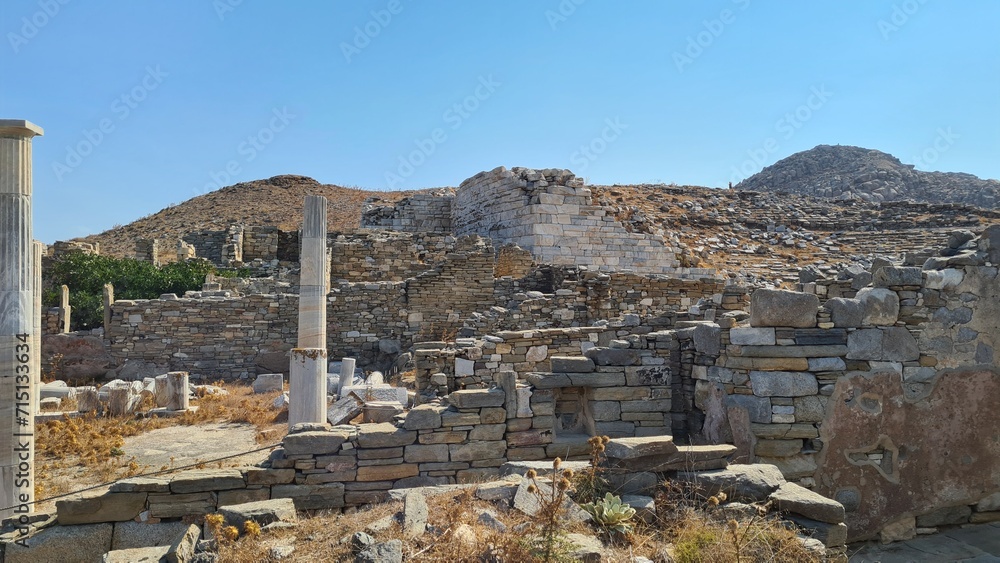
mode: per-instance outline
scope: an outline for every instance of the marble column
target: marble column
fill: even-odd
[[[38,241],[33,241],[33,262],[32,266],[33,276],[33,307],[32,311],[33,319],[33,329],[32,333],[33,341],[32,350],[41,351],[42,329],[42,258],[45,252],[45,245]],[[33,363],[31,368],[32,378],[33,394],[36,414],[40,409],[41,365],[41,353],[32,354]]]
[[[298,423],[321,423],[326,422],[327,401],[326,386],[326,372],[328,363],[327,352],[325,348],[296,348],[291,351],[289,386],[289,428]]]
[[[353,384],[353,380],[356,366],[356,358],[342,358],[341,370],[338,388],[338,397],[342,398],[344,388]]]
[[[289,426],[302,422],[322,423],[326,421],[327,369],[328,365],[326,336],[328,280],[327,227],[327,201],[325,197],[309,195],[305,197],[303,226],[301,234],[298,333],[298,347],[291,352],[289,384]]]
[[[114,286],[109,283],[103,285],[102,295],[103,315],[104,339],[110,340],[110,330],[112,310],[112,306],[115,300],[114,295]]]
[[[33,465],[35,404],[32,366],[36,363],[32,358],[41,352],[34,348],[33,325],[33,248],[31,202],[32,192],[32,138],[43,133],[41,128],[25,120],[0,120],[0,508],[13,506],[17,508],[0,511],[0,517],[22,517],[33,511],[34,469]]]
[[[69,301],[69,287],[65,284],[61,286],[61,297],[59,313],[60,331],[62,333],[69,333],[71,325],[71,307]]]
[[[298,348],[327,348],[326,337],[326,328],[327,298],[329,282],[327,278],[327,199],[321,196],[306,196],[305,200],[303,225],[301,239],[300,262],[298,342]]]
[[[166,379],[166,388],[168,400],[165,408],[170,411],[186,411],[189,407],[189,372],[168,372]]]

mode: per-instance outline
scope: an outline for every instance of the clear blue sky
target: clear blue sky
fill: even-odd
[[[1000,179],[1000,2],[920,0],[782,2],[753,0],[607,2],[595,0],[478,1],[345,1],[181,0],[145,2],[118,0],[4,0],[0,6],[0,117],[32,120],[47,131],[35,141],[35,234],[44,243],[85,235],[128,222],[222,185],[290,173],[310,176],[322,182],[373,189],[454,186],[475,173],[501,165],[569,168],[594,183],[672,182],[721,187],[793,153],[820,144],[851,144],[887,151],[922,169],[965,172]]]

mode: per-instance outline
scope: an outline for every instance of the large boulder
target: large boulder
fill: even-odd
[[[784,290],[759,289],[751,294],[750,319],[750,325],[756,327],[780,327],[811,328],[816,326],[819,300],[816,295]]]

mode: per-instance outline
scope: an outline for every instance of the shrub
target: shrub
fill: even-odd
[[[114,286],[116,299],[154,299],[165,293],[175,293],[181,295],[186,291],[199,289],[208,273],[216,272],[214,266],[204,260],[194,260],[167,264],[159,267],[147,262],[131,259],[124,259],[77,252],[70,252],[55,260],[44,274],[43,287],[49,288],[43,292],[43,305],[50,307],[60,306],[60,285],[68,285],[72,310],[71,329],[76,330],[89,329],[101,326],[103,321],[103,287],[107,282]]]

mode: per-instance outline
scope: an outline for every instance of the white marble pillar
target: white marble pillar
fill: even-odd
[[[302,422],[326,422],[327,371],[328,367],[326,333],[328,281],[327,226],[327,201],[325,197],[309,195],[305,197],[303,226],[301,234],[298,333],[298,347],[291,352],[289,384],[289,426]]]
[[[60,332],[69,334],[71,325],[71,308],[69,300],[69,289],[67,285],[63,284],[61,287],[61,296],[59,314]]]
[[[356,366],[356,358],[342,358],[341,369],[338,390],[338,397],[343,398],[343,389],[348,386],[352,385]]]
[[[289,428],[298,423],[326,423],[327,398],[326,389],[326,373],[328,362],[326,348],[296,348],[291,350],[290,374],[289,379]]]
[[[109,283],[103,285],[102,295],[103,315],[104,339],[110,340],[110,335],[112,307],[115,301],[114,294],[114,286]]]
[[[186,411],[189,407],[189,396],[190,392],[189,385],[189,372],[168,372],[166,379],[166,388],[168,400],[166,407],[167,410],[176,411]]]
[[[327,274],[327,199],[321,196],[305,196],[304,215],[301,239],[300,260],[298,343],[298,348],[327,348],[326,335],[327,298],[329,282]]]
[[[33,262],[32,266],[33,274],[33,329],[32,334],[34,343],[32,347],[33,350],[41,351],[42,329],[42,260],[45,250],[45,245],[38,241],[33,241]],[[36,414],[40,409],[41,365],[41,353],[32,354],[33,365],[31,370],[32,378],[33,394]]]
[[[35,403],[32,367],[35,363],[33,357],[41,352],[33,347],[33,249],[31,204],[32,188],[32,173],[31,138],[43,133],[41,128],[25,120],[0,120],[0,507],[17,506],[11,510],[0,511],[0,517],[22,517],[33,511],[34,468],[33,464]]]

